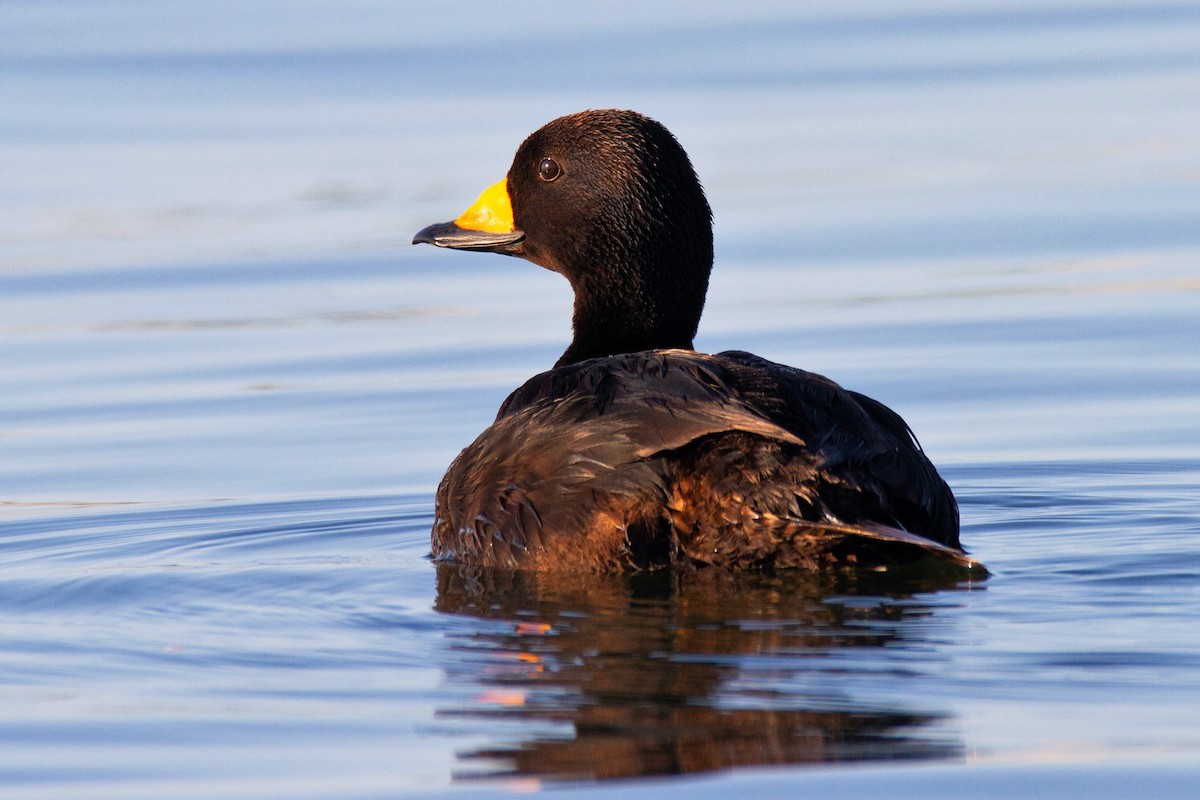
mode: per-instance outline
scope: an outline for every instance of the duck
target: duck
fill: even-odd
[[[903,419],[884,404],[818,375],[738,350],[704,354],[693,349],[713,265],[712,211],[687,152],[664,125],[636,111],[599,108],[556,118],[523,140],[506,175],[457,218],[420,229],[412,243],[522,258],[565,277],[573,290],[572,339],[555,365],[516,388],[502,404],[493,423],[453,460],[436,492],[430,554],[435,561],[506,569],[622,573],[667,568],[878,570],[930,560],[971,568],[979,566],[960,546],[958,503]]]

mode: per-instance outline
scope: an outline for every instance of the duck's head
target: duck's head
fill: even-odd
[[[684,150],[664,126],[640,114],[624,110],[592,110],[557,118],[529,136],[519,148],[506,178],[483,192],[478,201],[454,221],[432,225],[419,232],[412,241],[450,248],[517,255],[566,276],[575,292],[574,339],[558,363],[562,365],[594,357],[659,348],[691,348],[703,306],[713,257],[711,212],[696,174]]]

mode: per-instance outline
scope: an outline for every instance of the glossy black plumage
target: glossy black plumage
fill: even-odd
[[[673,564],[712,564],[730,568],[876,566],[934,556],[969,565],[959,546],[956,501],[899,416],[877,401],[843,389],[828,379],[736,351],[707,355],[691,351],[713,257],[709,207],[686,155],[665,127],[632,111],[589,111],[555,120],[530,136],[518,151],[505,183],[512,215],[472,216],[422,230],[413,241],[521,256],[567,276],[575,292],[574,339],[554,369],[533,378],[507,398],[494,423],[456,458],[439,487],[432,543],[435,558],[494,566],[578,570],[646,569]],[[505,219],[477,232],[456,223],[478,218]]]

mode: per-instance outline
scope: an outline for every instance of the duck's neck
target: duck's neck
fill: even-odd
[[[615,293],[611,285],[606,291],[588,290],[599,287],[576,286],[573,322],[573,338],[571,344],[555,365],[562,366],[589,359],[646,350],[674,348],[692,349],[703,303],[703,294],[698,303],[693,299],[676,297],[663,298],[630,281],[619,283],[624,294]]]
[[[713,259],[713,243],[710,212],[698,183],[690,184],[695,196],[679,198],[666,190],[649,192],[649,196],[666,198],[661,205],[690,211],[673,220],[649,213],[630,222],[613,213],[595,227],[606,234],[586,241],[576,251],[577,257],[553,266],[568,279],[574,292],[573,340],[555,366],[563,366],[588,359],[649,350],[674,348],[691,349],[704,305]],[[640,234],[615,240],[607,232],[632,226]]]
[[[693,336],[678,332],[632,331],[626,330],[618,335],[605,324],[596,324],[590,319],[582,323],[575,323],[572,343],[558,360],[555,366],[563,366],[594,358],[647,350],[672,348],[693,349]]]

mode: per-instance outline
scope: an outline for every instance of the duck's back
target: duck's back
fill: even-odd
[[[891,563],[931,554],[966,562],[958,543],[958,511],[952,494],[920,449],[902,419],[880,403],[845,390],[825,378],[739,352],[706,355],[684,350],[656,350],[590,360],[538,374],[508,397],[495,420],[452,464],[438,491],[432,551],[437,558],[496,566],[566,569],[647,568],[679,562],[716,564],[729,567]]]

